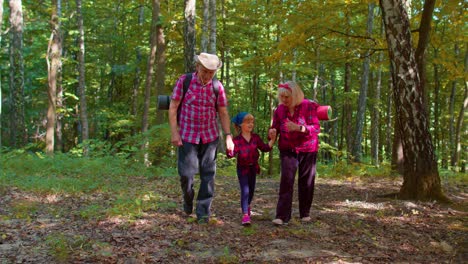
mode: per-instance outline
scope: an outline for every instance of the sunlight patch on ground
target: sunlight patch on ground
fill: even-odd
[[[381,210],[385,209],[386,205],[385,203],[374,203],[359,201],[353,201],[345,200],[347,201],[337,203],[336,205],[349,208],[356,208],[372,210]]]

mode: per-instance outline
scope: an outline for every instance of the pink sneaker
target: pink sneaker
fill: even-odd
[[[248,214],[244,214],[242,218],[242,225],[247,226],[251,224],[250,216]]]

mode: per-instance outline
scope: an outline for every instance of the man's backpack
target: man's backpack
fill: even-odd
[[[159,95],[158,98],[158,109],[161,110],[167,110],[169,109],[170,101],[171,100],[169,95]],[[185,97],[185,95],[189,88],[192,78],[192,73],[187,73],[183,85],[183,92],[181,102],[179,105],[178,113],[180,112],[180,108]],[[219,91],[219,81],[218,81],[215,76],[212,80],[212,85],[216,98],[215,104],[215,108],[217,111],[217,106]]]

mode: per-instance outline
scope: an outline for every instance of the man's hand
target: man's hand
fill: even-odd
[[[171,144],[177,147],[184,145],[182,143],[182,141],[180,135],[177,131],[175,133],[171,133]]]
[[[234,150],[234,144],[232,139],[232,135],[227,135],[226,138],[226,143],[227,151],[232,153]]]

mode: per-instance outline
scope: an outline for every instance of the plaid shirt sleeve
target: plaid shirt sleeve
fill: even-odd
[[[264,152],[268,152],[272,150],[272,147],[265,143],[264,142],[258,134],[254,134],[255,139],[257,147],[260,151]]]
[[[217,103],[218,107],[227,107],[228,105],[227,98],[224,87],[220,81],[218,81],[219,86],[218,101]]]

